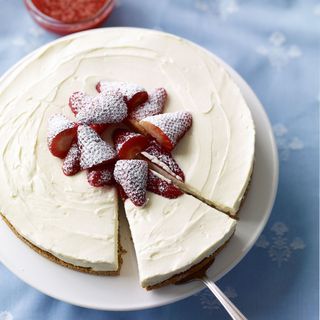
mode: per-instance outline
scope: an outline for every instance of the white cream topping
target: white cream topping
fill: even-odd
[[[82,90],[89,94],[96,94],[95,85],[101,79],[112,81],[125,81],[141,85],[149,91],[158,87],[165,87],[169,97],[165,112],[188,110],[193,114],[193,126],[175,149],[174,156],[186,175],[186,182],[204,197],[213,200],[233,213],[237,211],[250,177],[254,153],[254,128],[250,113],[238,88],[225,71],[208,52],[180,38],[155,31],[126,28],[110,28],[91,31],[63,38],[39,50],[16,68],[0,85],[0,104],[1,110],[0,133],[0,152],[3,159],[0,165],[0,209],[21,235],[39,247],[68,262],[101,270],[117,270],[117,233],[118,225],[116,193],[114,189],[98,189],[88,186],[84,172],[71,178],[65,177],[61,170],[61,161],[50,154],[46,145],[46,122],[50,115],[61,112],[71,119],[75,119],[66,103],[72,92]]]
[[[235,220],[203,203],[197,199],[188,195],[183,195],[176,199],[167,199],[152,193],[148,193],[149,201],[145,207],[141,208],[137,207],[129,200],[125,200],[125,208],[135,248],[139,270],[140,282],[143,287],[151,286],[166,280],[175,275],[187,270],[215,252],[220,247],[230,238],[235,230],[236,224]]]

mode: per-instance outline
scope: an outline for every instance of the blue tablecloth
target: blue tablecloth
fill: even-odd
[[[319,167],[319,111],[320,93],[319,88],[320,58],[320,3],[316,1],[294,0],[260,1],[246,0],[118,0],[116,8],[105,26],[132,26],[152,28],[170,32],[194,41],[214,52],[237,70],[252,87],[264,105],[273,125],[280,156],[280,178],[278,194],[271,218],[259,240],[243,261],[218,283],[223,290],[250,319],[318,319],[319,254],[318,250],[319,210]],[[47,297],[20,281],[0,263],[0,320],[75,319],[228,319],[226,314],[215,298],[206,290],[183,301],[159,308],[136,312],[117,313],[96,311],[73,306]],[[17,0],[0,0],[0,75],[29,52],[58,37],[41,29],[30,18],[21,1]]]

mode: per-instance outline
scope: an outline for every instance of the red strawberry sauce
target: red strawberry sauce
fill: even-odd
[[[42,12],[46,15],[51,17],[57,20],[67,23],[72,23],[77,22],[88,19],[96,14],[105,4],[108,0],[32,0],[35,6]]]

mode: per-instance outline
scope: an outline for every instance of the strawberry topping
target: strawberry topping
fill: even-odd
[[[167,96],[166,90],[163,88],[157,88],[149,94],[149,98],[148,99],[145,103],[141,104],[132,110],[129,115],[129,119],[133,119],[134,120],[139,121],[149,116],[153,116],[159,114],[163,112]]]
[[[77,144],[75,143],[74,142],[69,150],[67,155],[63,162],[62,168],[63,172],[66,176],[70,176],[74,175],[80,171],[80,151]]]
[[[137,154],[138,154],[148,146],[148,139],[144,136],[140,134],[136,133],[123,129],[116,129],[113,134],[113,140],[119,159],[131,159],[135,158]]]
[[[124,96],[128,109],[132,109],[141,104],[147,101],[148,97],[146,90],[142,87],[138,85],[130,83],[122,82],[118,82],[100,81],[96,86],[96,90],[99,92],[103,92],[107,93],[117,91],[119,92]]]
[[[124,101],[123,95],[117,91],[109,92],[105,93],[101,93],[85,103],[78,111],[76,118],[77,122],[87,124],[104,124],[119,123],[127,117],[127,107]]]
[[[106,168],[90,169],[88,170],[87,175],[87,179],[90,185],[94,186],[95,187],[100,187],[110,185],[112,185],[114,181],[113,178],[113,168],[111,167],[104,167]]]
[[[78,115],[77,114],[81,108],[89,103],[91,103],[90,102],[92,98],[86,94],[80,91],[76,92],[74,92],[69,98],[69,106],[74,114],[74,115]]]
[[[142,155],[155,164],[160,167],[171,175],[180,180],[184,181],[185,177],[183,172],[176,161],[175,161],[170,152],[165,151],[165,149],[160,146],[156,141],[152,141],[148,147],[142,152]]]
[[[89,126],[91,127],[91,128],[100,135],[107,129],[109,125],[107,124],[93,124]]]
[[[176,198],[184,193],[170,181],[157,173],[148,169],[148,162],[144,160],[134,160],[142,157],[158,166],[177,179],[184,181],[184,174],[170,152],[192,125],[192,115],[188,112],[179,112],[162,114],[168,94],[164,88],[158,88],[152,91],[149,96],[143,87],[132,83],[100,81],[96,87],[99,94],[93,97],[81,91],[75,92],[69,97],[69,105],[78,122],[72,122],[63,115],[59,114],[53,115],[48,122],[48,148],[53,155],[64,159],[62,169],[65,175],[70,176],[75,174],[81,170],[87,169],[87,180],[91,186],[100,187],[116,184],[120,197],[125,201],[128,197],[136,206],[143,206],[147,201],[146,194],[147,190],[170,199]],[[134,128],[143,134],[133,132],[119,128],[114,131],[112,137],[115,149],[108,143],[110,130],[106,130],[109,125],[123,122],[127,125]]]
[[[48,123],[48,128],[47,139],[48,147],[51,153],[55,156],[60,158],[64,158],[67,154],[76,135],[77,129],[77,124],[71,121],[61,114],[55,114],[49,118]]]
[[[176,112],[172,113],[168,113],[151,116],[147,117],[138,123],[153,137],[168,151],[173,150],[177,143],[184,135],[188,131],[192,124],[192,117],[191,113],[187,112]]]
[[[78,142],[79,148],[81,152],[80,159],[80,165],[82,169],[87,169],[95,167],[101,165],[109,163],[115,160],[116,156],[116,152],[111,145],[104,141],[100,137],[93,129],[86,125],[80,125],[78,128]]]
[[[114,177],[117,183],[119,183],[130,200],[137,206],[144,206],[147,200],[146,195],[146,189],[148,174],[148,165],[146,161],[142,160],[120,160],[116,162],[114,172]]]
[[[150,169],[148,173],[147,190],[149,191],[157,194],[166,198],[173,199],[174,199],[182,195],[183,193],[180,189],[175,186],[172,182],[166,179],[165,179]]]

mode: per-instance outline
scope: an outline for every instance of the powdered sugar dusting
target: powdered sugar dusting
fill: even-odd
[[[192,116],[190,112],[186,112],[180,111],[181,112],[168,113],[147,117],[139,123],[148,122],[161,129],[161,130],[169,139],[174,147],[192,125]]]
[[[77,144],[75,142],[71,147],[65,159],[64,160],[62,167],[64,174],[68,176],[73,175],[80,171],[80,151]]]
[[[111,185],[113,182],[113,169],[111,168],[104,168],[102,169],[89,169],[87,175],[87,179],[90,185],[94,186],[95,187],[100,187],[108,185]]]
[[[133,96],[138,93],[146,90],[141,86],[133,83],[121,82],[104,81],[100,81],[97,87],[99,87],[101,92],[105,92],[106,93],[111,92],[118,91],[128,100],[132,99]]]
[[[119,153],[119,152],[125,143],[132,138],[137,136],[141,136],[142,135],[123,129],[117,129],[113,134],[113,140],[117,153]]]
[[[171,175],[180,180],[184,181],[184,174],[178,164],[174,159],[170,153],[164,150],[156,141],[152,141],[149,146],[149,147],[145,149],[142,153],[145,157],[149,159],[150,161],[159,166],[169,173]]]
[[[61,114],[54,114],[49,118],[48,122],[48,126],[47,135],[49,148],[53,139],[60,133],[68,129],[74,128],[76,125],[76,123],[69,120],[68,118]]]
[[[148,165],[146,161],[142,160],[118,160],[115,166],[114,173],[114,177],[116,181],[120,184],[126,194],[130,199],[136,206],[143,206],[146,202],[146,189],[148,174]]]
[[[101,139],[100,137],[93,129],[86,125],[80,125],[78,128],[78,143],[81,154],[80,159],[80,165],[82,169],[86,169],[114,160],[116,156],[116,152],[111,145]]]
[[[90,124],[104,124],[119,123],[127,117],[127,107],[123,95],[119,92],[105,92],[98,95],[87,101],[79,111],[80,112],[76,115],[76,119],[79,123]]]
[[[77,92],[75,92],[70,96],[69,101],[69,105],[72,111],[75,115],[86,105],[90,103],[92,99],[93,98],[83,92],[79,91]]]
[[[148,173],[147,190],[149,191],[170,199],[174,199],[182,195],[183,193],[180,189],[175,186],[172,182],[165,179],[155,172],[151,170],[150,169]]]
[[[132,119],[139,121],[147,117],[147,116],[151,116],[156,115],[162,113],[164,108],[167,96],[166,90],[163,88],[157,88],[149,94],[149,98],[148,101],[138,106],[129,114],[129,118]]]

